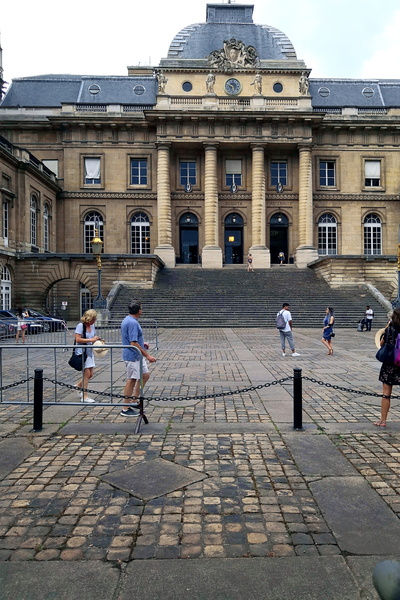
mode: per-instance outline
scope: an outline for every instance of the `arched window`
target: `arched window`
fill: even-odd
[[[47,204],[46,204],[44,208],[43,217],[43,245],[44,251],[49,251],[49,208]]]
[[[237,213],[230,213],[225,219],[225,226],[243,226],[243,218]]]
[[[11,284],[12,286],[11,275],[9,269],[4,265],[1,272],[1,310],[7,310],[11,308]]]
[[[96,228],[99,236],[103,242],[102,252],[104,252],[104,232],[103,219],[100,213],[94,211],[89,213],[85,216],[84,223],[84,253],[91,254],[92,252],[92,248],[91,243],[95,233]]]
[[[364,255],[382,255],[382,232],[381,219],[377,214],[371,213],[365,217],[364,222]]]
[[[140,211],[131,217],[131,254],[150,254],[150,225],[148,216]]]
[[[36,196],[32,194],[30,204],[30,244],[36,246],[37,242],[37,217],[38,201]]]
[[[322,255],[333,255],[337,254],[337,222],[335,216],[329,213],[325,213],[319,218],[318,225],[318,253]]]

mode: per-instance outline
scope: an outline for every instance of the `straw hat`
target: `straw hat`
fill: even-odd
[[[109,350],[108,348],[104,348],[105,342],[102,340],[96,340],[98,341],[94,342],[92,347],[95,355],[98,358],[106,356]]]
[[[382,328],[378,330],[375,335],[375,344],[378,349],[381,347],[380,343],[381,337],[384,333],[386,329],[387,328]]]

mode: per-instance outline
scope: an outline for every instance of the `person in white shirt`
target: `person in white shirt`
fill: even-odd
[[[292,353],[292,357],[297,357],[301,355],[295,351],[292,330],[292,317],[290,311],[288,310],[290,305],[286,301],[282,305],[282,309],[283,310],[279,311],[282,315],[286,323],[285,328],[279,330],[281,343],[282,355],[284,358],[286,355],[285,346],[287,341],[289,346]]]
[[[371,331],[372,323],[372,321],[374,317],[374,312],[370,307],[368,304],[366,307],[365,315],[366,323],[366,331]]]

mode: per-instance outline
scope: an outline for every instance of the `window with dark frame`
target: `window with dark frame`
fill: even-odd
[[[197,184],[197,168],[196,161],[180,161],[180,185],[185,187],[188,183],[194,186]]]
[[[320,160],[319,165],[320,185],[321,187],[336,186],[336,162],[334,161]]]
[[[101,185],[101,161],[100,157],[85,157],[84,160],[85,177],[84,178],[85,185]]]
[[[132,158],[130,162],[130,185],[147,185],[148,181],[148,162],[146,158],[139,158],[141,159]]]
[[[232,159],[234,160],[227,159],[225,162],[225,186],[231,187],[234,183],[237,187],[242,185],[242,161],[239,159]]]
[[[365,174],[365,187],[381,187],[381,161],[377,160],[365,160],[364,166]]]
[[[271,185],[274,186],[278,185],[280,182],[283,186],[287,185],[287,161],[271,161],[270,166],[270,173]]]

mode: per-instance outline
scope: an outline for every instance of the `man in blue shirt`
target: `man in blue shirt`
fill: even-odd
[[[156,358],[151,355],[147,352],[149,346],[144,340],[142,329],[138,320],[142,313],[141,303],[134,299],[128,306],[129,314],[124,319],[121,324],[122,344],[125,346],[132,346],[132,348],[123,348],[123,359],[125,362],[127,370],[127,379],[124,391],[124,407],[121,411],[121,416],[137,416],[139,413],[133,409],[139,407],[139,403],[131,404],[131,400],[133,396],[138,398],[140,394],[140,360],[142,364],[143,388],[149,378],[149,373],[146,359],[150,362],[156,362]]]

